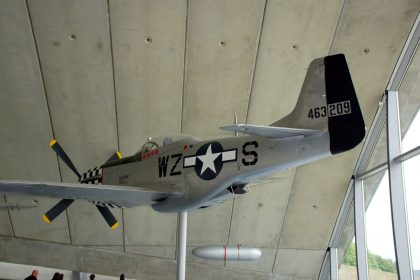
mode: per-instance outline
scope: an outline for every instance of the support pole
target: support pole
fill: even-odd
[[[82,272],[80,272],[72,271],[72,280],[83,280],[87,278],[83,277],[84,276]]]
[[[339,267],[338,260],[338,249],[336,248],[330,248],[330,279],[333,280],[338,280],[339,278],[339,274],[338,265]]]
[[[365,214],[364,191],[363,184],[363,180],[354,179],[354,196],[355,203],[354,207],[355,221],[355,228],[356,248],[357,268],[358,280],[369,280],[367,250],[366,231]]]
[[[402,163],[394,159],[401,155],[401,139],[399,115],[398,95],[398,91],[387,91],[387,120],[388,154],[388,164],[389,182],[391,205],[392,222],[393,226],[395,252],[399,279],[413,280],[413,273],[409,237],[409,232],[407,218],[406,199],[404,183],[404,177]]]
[[[187,228],[187,212],[179,212],[178,215],[178,232],[177,253],[177,280],[185,280],[185,274],[186,254],[186,250]]]

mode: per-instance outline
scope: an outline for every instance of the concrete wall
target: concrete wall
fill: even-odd
[[[23,279],[30,275],[33,270],[38,270],[39,274],[37,278],[40,280],[50,280],[56,272],[63,274],[65,280],[73,279],[73,272],[72,271],[36,266],[17,264],[0,262],[0,280],[18,280]],[[120,277],[114,277],[95,274],[97,278],[95,279],[106,280],[116,280]],[[85,280],[89,279],[89,273],[77,273],[81,275],[80,280]],[[126,280],[130,280],[127,277]],[[75,279],[79,278],[74,278]]]
[[[118,277],[122,271],[128,278],[146,280],[174,280],[176,273],[176,262],[169,259],[109,251],[104,250],[64,244],[59,244],[48,242],[0,236],[0,262],[21,262],[21,264],[31,265],[25,273],[30,273],[33,265],[45,267],[51,267],[58,268],[69,271],[78,271]],[[220,266],[202,264],[187,262],[186,275],[186,280],[203,279],[259,280],[286,279],[281,276],[241,269],[237,269]],[[295,279],[303,279],[296,277]]]

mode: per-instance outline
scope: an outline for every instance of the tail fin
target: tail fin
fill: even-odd
[[[344,54],[339,54],[313,60],[310,65],[303,84],[296,106],[292,112],[284,118],[272,124],[272,126],[279,127],[287,127],[316,130],[328,129],[330,140],[330,149],[332,154],[343,152],[351,149],[361,142],[365,134],[365,125],[345,58]]]

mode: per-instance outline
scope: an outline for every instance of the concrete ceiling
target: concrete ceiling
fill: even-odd
[[[125,156],[134,153],[149,136],[181,133],[188,133],[204,139],[231,135],[218,130],[219,126],[231,124],[236,111],[240,121],[255,124],[268,124],[288,114],[295,105],[308,65],[313,58],[338,53],[346,54],[366,123],[370,124],[391,72],[420,7],[419,0],[343,0],[296,1],[274,0],[128,1],[84,0],[3,0],[0,13],[0,178],[72,182],[76,179],[48,147],[51,137],[58,139],[79,169],[84,170],[102,163],[118,148]],[[213,208],[190,213],[188,224],[188,249],[204,245],[241,244],[260,247],[264,256],[257,262],[247,263],[203,261],[188,255],[187,279],[221,279],[238,279],[244,277],[243,268],[259,279],[313,279],[317,277],[360,147],[350,152],[278,174],[280,181],[253,188],[251,193]],[[40,216],[57,202],[53,199],[13,196],[3,196],[6,202],[28,205],[36,199],[38,207],[28,210],[0,212],[0,235],[13,240],[17,251],[22,247],[57,244],[55,254],[72,254],[72,245],[87,247],[100,259],[95,266],[83,266],[78,259],[68,258],[70,269],[87,269],[91,272],[117,274],[118,258],[132,258],[146,265],[158,260],[166,264],[157,272],[124,266],[127,277],[146,279],[173,279],[177,222],[175,214],[159,214],[147,207],[113,211],[123,225],[111,232],[93,205],[83,201],[77,202],[51,224],[45,225]],[[23,253],[0,259],[22,263],[39,263]],[[65,266],[51,259],[48,266]]]

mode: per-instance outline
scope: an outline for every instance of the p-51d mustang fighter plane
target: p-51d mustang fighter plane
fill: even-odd
[[[148,204],[159,212],[177,212],[208,207],[232,197],[246,193],[244,187],[256,180],[275,172],[294,167],[352,149],[361,142],[365,134],[365,126],[344,55],[340,54],[314,60],[310,65],[296,106],[290,114],[269,126],[238,124],[224,127],[220,129],[248,134],[244,136],[203,141],[191,136],[184,135],[175,137],[158,138],[150,140],[135,154],[122,159],[118,152],[101,166],[92,169],[81,175],[55,139],[49,144],[79,178],[79,184],[12,181],[0,180],[0,193],[14,193],[63,199],[43,216],[44,220],[49,223],[68,207],[76,199],[84,199],[94,203],[112,229],[119,225],[108,207],[131,207]]]

